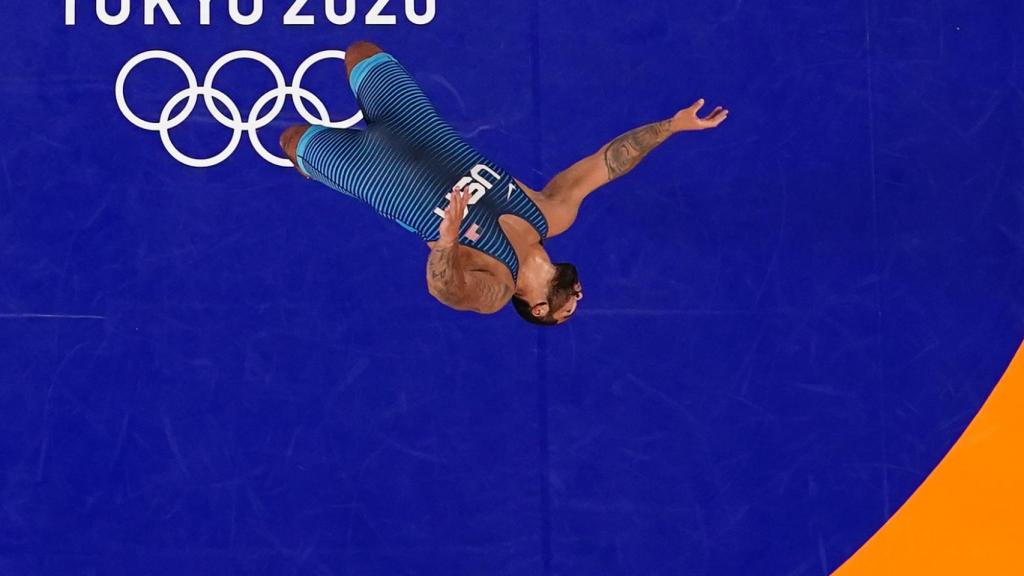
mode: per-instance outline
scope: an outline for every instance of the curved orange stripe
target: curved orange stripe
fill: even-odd
[[[1005,374],[965,432],[932,473],[904,505],[860,550],[835,572],[832,576],[939,575],[973,576],[1024,575],[1024,348],[1022,344]]]

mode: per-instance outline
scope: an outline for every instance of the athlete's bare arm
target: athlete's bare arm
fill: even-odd
[[[463,251],[468,250],[458,244],[458,234],[470,196],[468,191],[455,189],[439,228],[440,237],[433,245],[428,259],[427,274],[428,290],[436,299],[454,309],[489,314],[499,312],[508,302],[514,293],[514,287],[510,281],[502,279],[494,270],[477,267],[472,269],[469,264],[472,260],[464,257]]]
[[[689,107],[678,112],[673,118],[639,127],[616,138],[591,155],[579,161],[552,179],[541,193],[549,203],[545,211],[550,227],[549,237],[562,233],[570,227],[575,220],[580,205],[589,194],[603,185],[622,176],[632,170],[654,149],[675,133],[715,128],[727,118],[729,111],[719,106],[703,118],[697,115],[705,102],[701,99]]]

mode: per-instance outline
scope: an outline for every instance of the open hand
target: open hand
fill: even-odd
[[[445,214],[439,226],[439,232],[440,236],[438,242],[442,244],[453,245],[457,243],[459,232],[468,204],[470,197],[470,193],[464,188],[454,187],[451,193],[451,199],[447,207],[444,211]]]
[[[704,105],[704,99],[700,99],[689,107],[679,111],[671,120],[671,125],[674,132],[703,130],[717,127],[727,119],[729,111],[720,106],[714,108],[711,113],[703,117],[698,116],[699,111]]]

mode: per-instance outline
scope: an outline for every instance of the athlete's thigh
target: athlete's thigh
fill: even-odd
[[[446,182],[440,181],[432,171],[423,169],[409,154],[405,147],[396,145],[391,135],[372,129],[365,130],[337,129],[314,126],[300,139],[297,154],[301,169],[312,178],[369,204],[383,215],[394,218],[399,207],[406,206],[412,193],[424,190],[444,189]]]
[[[312,126],[300,139],[297,146],[296,155],[300,170],[311,177],[347,194],[363,199],[380,170],[378,163],[370,160],[380,156],[381,145],[365,130],[329,128],[322,126]]]
[[[409,143],[417,146],[432,143],[442,147],[459,139],[458,135],[440,116],[420,87],[404,67],[388,53],[382,51],[358,63],[350,75],[349,80],[368,124],[379,124],[385,126],[393,133]]]

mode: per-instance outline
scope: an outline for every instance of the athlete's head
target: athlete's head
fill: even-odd
[[[543,300],[531,301],[518,295],[513,297],[513,304],[517,312],[528,322],[541,325],[555,325],[563,323],[574,315],[579,301],[583,296],[582,286],[579,281],[578,272],[574,265],[568,263],[554,264],[554,274],[547,286]]]

